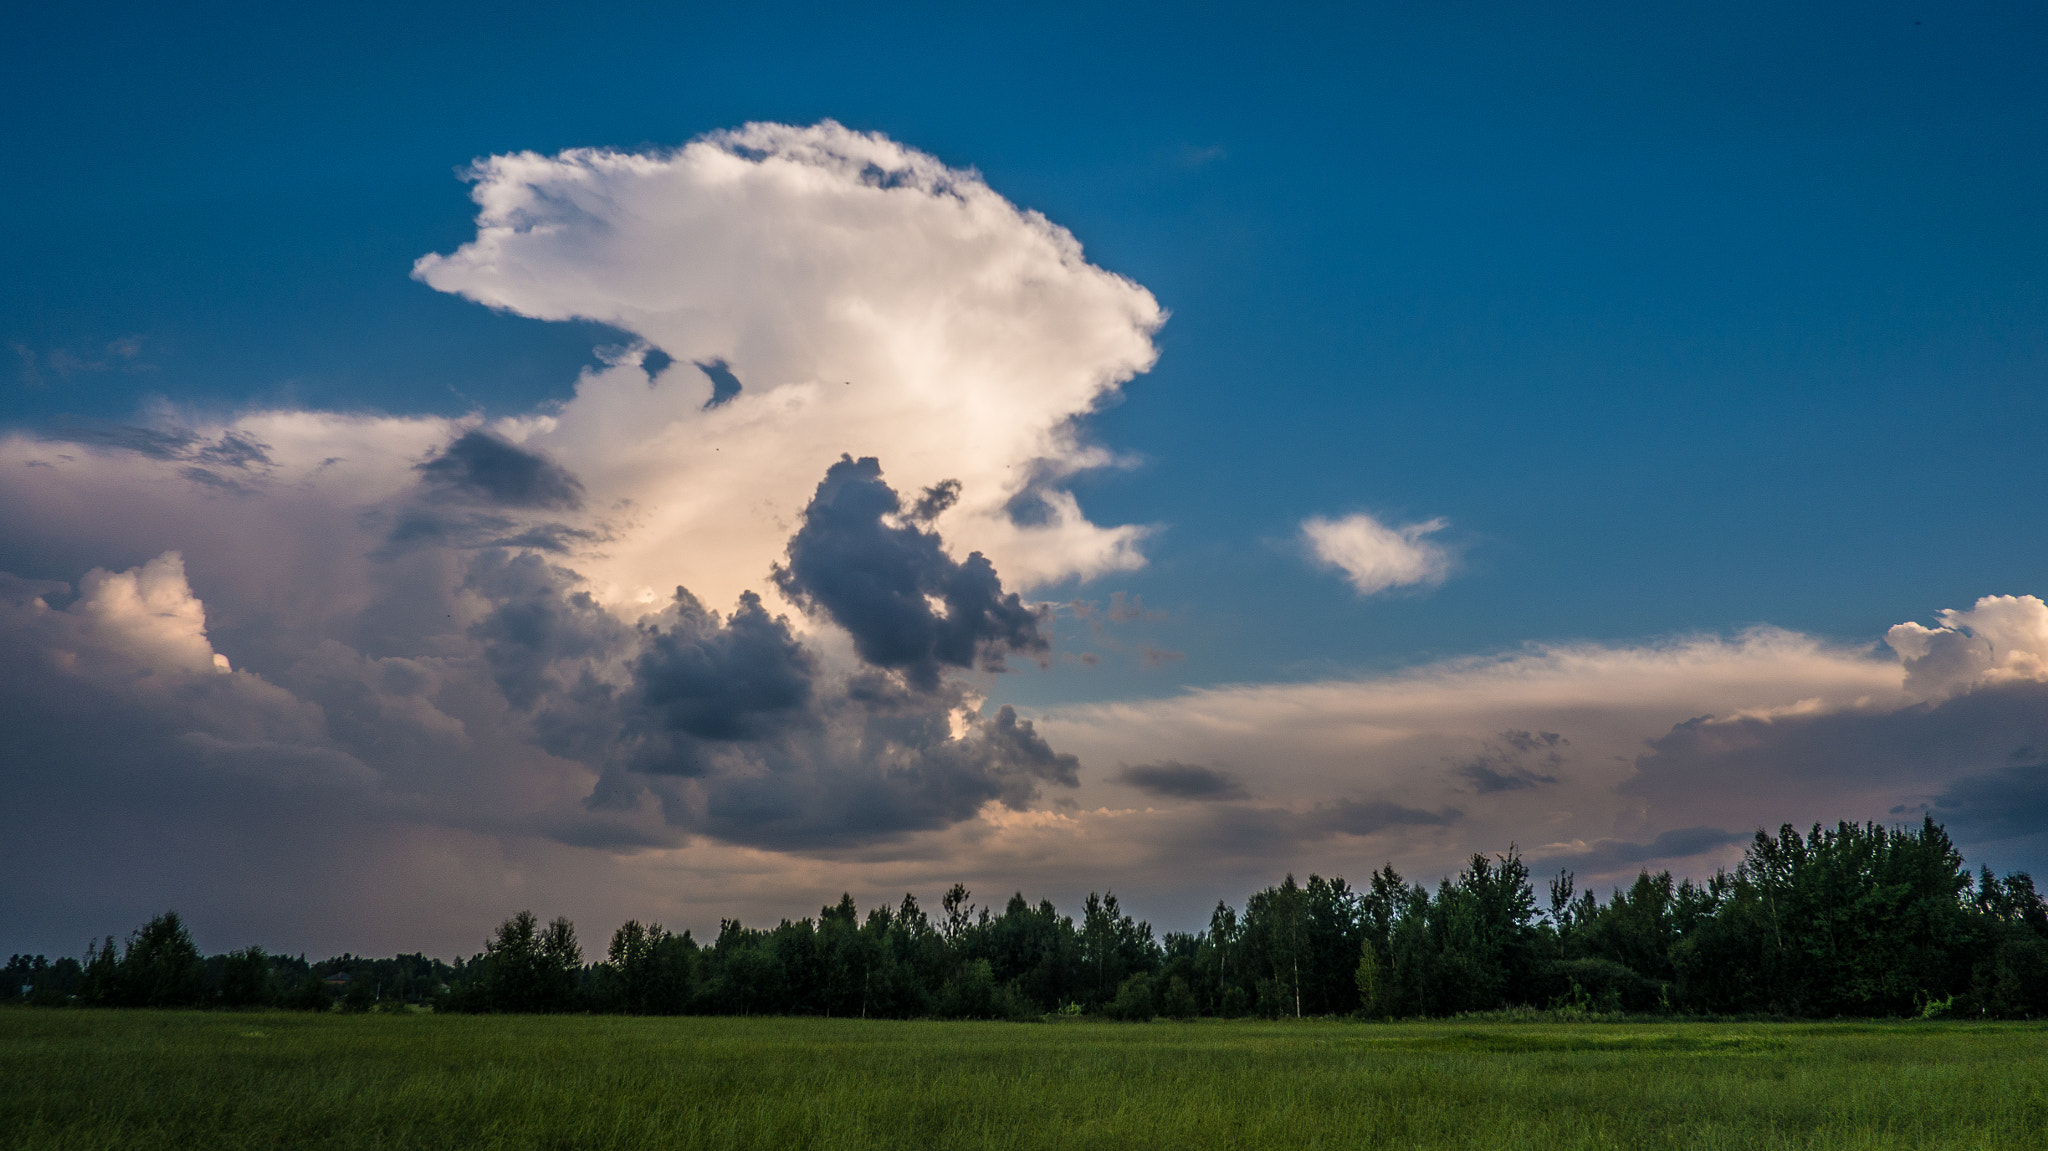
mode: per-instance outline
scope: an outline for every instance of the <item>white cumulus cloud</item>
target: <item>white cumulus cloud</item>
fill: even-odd
[[[1069,231],[1006,200],[978,177],[890,140],[827,122],[809,128],[757,123],[654,155],[593,149],[494,156],[475,164],[478,237],[451,254],[422,257],[414,274],[433,287],[527,316],[593,319],[628,331],[673,359],[651,382],[634,351],[580,381],[576,397],[551,414],[504,425],[502,435],[559,461],[584,483],[592,508],[619,508],[624,530],[580,568],[608,598],[666,594],[680,581],[716,603],[759,585],[820,475],[842,454],[877,456],[901,491],[959,480],[959,500],[938,523],[959,551],[982,550],[1016,586],[1139,567],[1142,527],[1093,525],[1058,481],[1114,458],[1079,439],[1074,423],[1157,358],[1151,337],[1165,313],[1140,285],[1089,264]],[[714,394],[714,373],[739,382],[738,394]]]
[[[1926,697],[1942,696],[1982,683],[2048,680],[2048,603],[2035,596],[1984,596],[1969,610],[1946,609],[1938,614],[1942,624],[1932,629],[1911,621],[1890,628],[1885,638],[1907,667],[1909,688]]]
[[[1392,528],[1370,515],[1360,513],[1337,519],[1313,517],[1303,522],[1301,530],[1317,560],[1342,571],[1360,595],[1369,595],[1403,586],[1439,584],[1448,576],[1453,558],[1449,550],[1428,538],[1449,525],[1443,517]]]

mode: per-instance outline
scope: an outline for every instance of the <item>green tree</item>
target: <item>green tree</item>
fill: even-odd
[[[201,957],[178,913],[169,910],[147,922],[130,935],[116,977],[117,1001],[125,1005],[152,1007],[189,1006],[199,1004],[204,992]]]
[[[1377,1018],[1384,1014],[1381,1008],[1382,995],[1380,966],[1377,954],[1371,939],[1361,939],[1360,956],[1353,974],[1354,983],[1358,994],[1358,1013],[1369,1018]]]
[[[222,968],[219,1000],[227,1007],[251,1007],[264,1005],[270,1001],[270,963],[268,954],[258,945],[229,953]]]
[[[486,1010],[504,1013],[528,1013],[542,1010],[548,994],[543,973],[541,954],[541,929],[536,916],[529,910],[521,910],[501,924],[487,944],[482,960],[484,967],[484,1005]]]

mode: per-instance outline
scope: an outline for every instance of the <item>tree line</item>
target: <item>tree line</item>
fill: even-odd
[[[500,925],[480,955],[450,963],[415,954],[375,960],[345,955],[317,963],[248,949],[203,958],[175,912],[150,920],[117,949],[110,936],[78,960],[14,956],[0,975],[0,993],[30,1003],[117,1006],[281,1006],[329,1011],[428,1007],[443,1011],[1032,1019],[1061,1014],[1135,1020],[1213,1016],[1410,1018],[1529,1008],[1591,1014],[2048,1018],[2048,909],[2028,874],[1972,873],[1943,829],[1929,818],[1918,829],[1849,824],[1758,833],[1738,867],[1701,883],[1645,872],[1603,901],[1560,872],[1542,902],[1519,854],[1479,855],[1433,890],[1384,867],[1358,889],[1339,878],[1286,878],[1234,907],[1219,901],[1205,930],[1159,934],[1121,909],[1115,894],[1089,895],[1076,918],[1015,894],[999,912],[956,883],[931,916],[913,896],[861,913],[849,895],[811,917],[760,930],[726,919],[710,942],[633,920],[613,931],[602,958],[588,963],[573,924],[520,912]]]

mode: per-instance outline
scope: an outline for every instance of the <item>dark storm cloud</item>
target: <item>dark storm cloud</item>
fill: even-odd
[[[909,522],[890,523],[903,513],[897,493],[882,480],[877,459],[843,457],[829,471],[803,514],[803,524],[788,545],[787,563],[774,573],[781,590],[810,610],[821,610],[852,635],[860,658],[877,667],[900,671],[912,685],[927,691],[937,687],[943,667],[1001,670],[1007,653],[1038,655],[1050,650],[1036,615],[1015,593],[1005,594],[993,565],[978,551],[959,563],[945,554],[940,537]]]
[[[1550,857],[1541,861],[1542,865],[1567,867],[1596,874],[1630,866],[1657,861],[1688,858],[1716,848],[1748,840],[1750,835],[1708,827],[1691,827],[1662,833],[1647,843],[1619,841],[1603,841],[1586,852]]]
[[[2018,764],[1956,780],[1925,806],[1929,813],[1967,840],[1993,841],[2048,833],[2048,763]],[[1904,814],[1908,809],[1902,806],[1892,814]]]
[[[1019,809],[1034,799],[1043,783],[1072,787],[1079,781],[1076,757],[1056,752],[1012,708],[1004,707],[993,717],[977,721],[959,740],[946,737],[943,712],[893,718],[923,721],[888,725],[888,732],[855,716],[851,731],[826,732],[769,772],[711,780],[702,810],[692,817],[697,829],[729,841],[778,850],[805,851],[844,849],[916,831],[940,828],[970,818],[991,800]],[[905,732],[922,733],[905,741]]]
[[[810,700],[815,669],[813,657],[794,639],[784,618],[769,616],[755,592],[743,593],[739,608],[723,623],[680,586],[667,622],[647,625],[643,650],[632,666],[641,704],[657,716],[664,727],[699,739],[721,741],[753,740],[768,737],[803,713]]]
[[[597,604],[574,571],[551,564],[535,555],[490,551],[479,554],[469,567],[464,587],[491,602],[491,611],[469,628],[470,635],[480,641],[491,675],[508,702],[524,710],[537,707],[545,694],[561,694],[589,661],[601,661],[628,647],[632,631]]]
[[[1116,777],[1117,781],[1163,798],[1198,800],[1231,800],[1248,798],[1249,793],[1235,777],[1224,771],[1169,760],[1159,763],[1123,767]]]
[[[574,510],[582,505],[582,485],[572,474],[544,457],[524,450],[486,432],[475,429],[457,438],[438,456],[418,466],[429,481],[446,492],[501,507],[542,510]]]
[[[619,623],[593,600],[576,572],[529,552],[487,549],[470,561],[463,588],[490,606],[469,629],[502,696],[530,722],[533,738],[550,752],[586,763],[602,774],[589,804],[598,817],[632,810],[651,792],[672,827],[733,842],[784,850],[838,850],[965,820],[990,801],[1022,809],[1046,786],[1078,786],[1078,759],[1057,751],[1011,708],[976,716],[961,687],[940,677],[943,666],[992,665],[1003,651],[1032,649],[1036,620],[1013,595],[1003,596],[993,569],[978,555],[954,564],[933,532],[884,522],[900,510],[873,460],[835,465],[792,545],[784,584],[843,623],[852,619],[865,670],[828,676],[781,616],[772,616],[753,592],[723,617],[680,587],[667,607],[632,627]],[[574,825],[578,843],[644,833]],[[941,507],[950,490],[940,484],[922,502]],[[908,641],[885,633],[892,624],[910,629]],[[927,593],[946,606],[942,616],[924,602]]]

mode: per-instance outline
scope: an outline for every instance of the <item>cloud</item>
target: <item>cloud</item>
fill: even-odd
[[[1942,624],[1932,629],[1913,622],[1899,623],[1887,632],[1886,641],[1901,658],[1908,672],[1908,689],[1928,698],[1965,689],[1978,683],[2048,680],[2048,604],[2036,596],[2004,596],[1981,597],[1971,610],[1946,609],[1939,613]]]
[[[604,603],[653,602],[680,582],[711,603],[731,603],[776,557],[821,473],[842,455],[882,458],[904,492],[957,481],[957,501],[942,517],[948,540],[988,557],[1016,587],[1139,567],[1144,527],[1093,525],[1060,481],[1116,458],[1081,439],[1077,423],[1157,358],[1151,337],[1165,314],[1145,289],[1090,264],[1069,232],[1006,201],[978,176],[887,139],[827,122],[807,128],[762,123],[704,137],[672,152],[632,153],[593,149],[487,157],[472,168],[478,235],[452,254],[423,256],[414,273],[432,287],[526,316],[600,321],[631,333],[672,361],[650,381],[637,351],[585,376],[561,410],[496,426],[507,442],[545,454],[578,476],[593,507],[631,502],[633,527],[579,566]],[[1032,507],[1028,517],[1011,513],[1020,496]]]
[[[1850,797],[1845,812],[1840,788],[1806,791],[1712,772],[1671,772],[1669,787],[1632,791],[1655,741],[1702,713],[1759,715],[1802,706],[1825,711],[1911,707],[1898,662],[1789,632],[1761,628],[1731,638],[1690,636],[1646,645],[1540,645],[1496,656],[1447,660],[1388,675],[1303,683],[1229,685],[1189,690],[1164,699],[1109,702],[1052,709],[1039,724],[1051,740],[1090,763],[1256,763],[1259,801],[1204,803],[1216,825],[1202,830],[1160,815],[1149,828],[1130,818],[1117,824],[1127,873],[1150,873],[1170,887],[1177,862],[1226,842],[1230,859],[1254,856],[1351,876],[1396,859],[1404,871],[1426,874],[1454,868],[1474,850],[1497,850],[1514,841],[1654,842],[1663,833],[1708,824],[1739,829],[1797,819],[1877,814],[1898,801],[1899,789]],[[1083,806],[1112,803],[1113,793],[1085,781],[1077,799]]]
[[[1342,571],[1360,595],[1370,595],[1402,586],[1432,586],[1442,583],[1450,571],[1452,556],[1444,547],[1425,538],[1445,529],[1449,522],[1441,518],[1391,528],[1371,516],[1361,513],[1334,520],[1314,516],[1302,523],[1302,532],[1317,561]]]
[[[849,667],[810,647],[751,591],[723,617],[680,586],[666,606],[628,627],[597,604],[578,572],[535,555],[485,550],[470,560],[463,588],[488,606],[468,629],[505,700],[526,717],[540,746],[601,773],[589,803],[594,811],[633,811],[651,796],[668,827],[780,851],[843,850],[971,819],[985,803],[1027,807],[1043,785],[1076,786],[1078,762],[1053,748],[1010,707],[982,717],[962,686],[940,676],[1019,645],[1016,622],[1035,623],[982,557],[951,561],[938,534],[889,522],[900,506],[873,459],[835,464],[790,546],[792,594],[805,603],[821,602],[848,628],[858,660]],[[565,833],[609,841],[643,841],[648,830],[577,823]],[[944,614],[932,611],[927,595],[946,605]]]
[[[1151,365],[1163,312],[1145,289],[1088,263],[1071,234],[959,172],[893,142],[828,125],[751,127],[662,153],[498,157],[478,165],[476,241],[419,265],[429,284],[529,316],[602,318],[632,335],[561,404],[486,420],[262,409],[219,418],[158,406],[133,423],[0,435],[0,567],[10,604],[0,674],[12,686],[0,747],[11,803],[0,815],[0,868],[38,878],[8,895],[7,918],[69,939],[121,900],[165,897],[352,945],[458,946],[524,892],[549,885],[581,907],[677,906],[715,889],[727,914],[796,882],[840,882],[807,860],[861,851],[884,867],[939,851],[928,842],[1079,785],[1079,763],[1015,710],[990,706],[952,675],[1047,649],[1016,587],[1140,566],[1144,526],[1090,523],[1065,481],[1118,458],[1084,439],[1079,421]],[[904,500],[867,522],[805,516],[828,467],[847,457],[885,459]],[[814,544],[922,589],[897,618],[803,557]],[[47,872],[69,843],[109,841],[97,861]],[[769,571],[785,562],[815,615],[798,615]],[[395,909],[386,895],[423,875],[436,881]],[[679,888],[662,869],[686,866],[708,879]],[[918,633],[892,647],[889,619]]]
[[[82,620],[97,639],[128,654],[152,670],[196,672],[228,671],[228,660],[213,651],[207,639],[203,607],[190,591],[181,554],[169,551],[137,569],[116,573],[96,569],[83,576],[79,596],[68,612]]]
[[[643,625],[647,643],[632,667],[642,705],[659,716],[662,727],[702,740],[733,741],[759,738],[782,725],[809,704],[815,661],[790,632],[786,620],[769,617],[758,596],[743,594],[739,607],[722,623],[680,588],[667,620]]]
[[[1610,873],[1646,863],[1692,858],[1714,850],[1750,840],[1751,834],[1730,832],[1711,827],[1686,827],[1661,833],[1646,844],[1607,839],[1579,851],[1544,856],[1537,860],[1537,866],[1566,867],[1590,873]]]
[[[490,504],[523,509],[574,510],[581,505],[582,484],[570,473],[537,453],[523,450],[483,430],[471,430],[456,438],[440,455],[418,466],[420,471],[442,489]]]
[[[1455,808],[1447,808],[1434,812],[1407,807],[1384,800],[1362,801],[1345,798],[1314,808],[1303,822],[1311,829],[1354,836],[1367,836],[1394,827],[1443,827],[1463,819],[1463,813]]]
[[[2005,766],[1988,772],[1957,779],[1920,808],[1954,829],[1957,835],[1977,840],[1995,841],[2048,834],[2048,762],[2036,761]],[[2038,755],[2040,750],[2030,747],[2015,751]],[[1910,810],[1902,805],[1894,814],[1905,814]]]
[[[0,571],[0,681],[0,872],[0,917],[54,947],[177,904],[235,944],[468,951],[508,908],[532,903],[602,924],[632,915],[697,926],[812,907],[820,888],[886,898],[962,879],[1078,896],[1104,877],[1187,921],[1288,869],[1357,875],[1390,860],[1426,877],[1518,838],[1571,844],[1580,870],[1727,854],[1752,826],[1929,809],[1978,836],[2029,839],[2048,709],[2039,599],[2001,596],[1890,633],[1896,655],[1777,630],[1621,644],[1545,645],[1374,676],[1235,685],[1034,713],[984,702],[984,669],[1047,652],[1044,626],[1020,590],[1139,566],[1144,527],[1091,523],[1067,483],[1080,470],[1117,463],[1077,423],[1152,363],[1161,309],[1141,287],[1087,263],[1071,235],[962,172],[890,141],[829,125],[749,127],[667,152],[497,156],[476,167],[477,238],[418,267],[432,286],[532,317],[600,319],[631,336],[561,404],[487,420],[267,410],[214,419],[158,409],[135,423],[0,435]],[[1320,519],[1332,562],[1365,594],[1442,580],[1441,520],[1402,526]],[[1073,610],[1108,627],[1157,619],[1134,597]],[[1130,807],[1131,790],[1190,801]]]
[[[1231,800],[1248,798],[1249,794],[1241,782],[1228,772],[1169,760],[1159,763],[1123,767],[1115,776],[1117,781],[1162,798],[1199,800]]]
[[[841,457],[826,473],[787,548],[787,565],[776,568],[775,582],[793,602],[822,611],[851,634],[857,651],[870,665],[903,672],[918,690],[933,691],[943,668],[1002,670],[1006,654],[1043,656],[1051,647],[1039,630],[1039,616],[1014,593],[1005,593],[992,564],[979,551],[958,562],[946,554],[939,535],[902,520],[900,499],[883,479],[877,459]],[[926,511],[946,489],[943,485],[927,495]]]
[[[1488,742],[1478,756],[1457,763],[1454,768],[1481,794],[1521,790],[1558,782],[1558,776],[1549,772],[1561,766],[1570,741],[1555,732],[1508,731],[1499,733],[1499,743]]]

